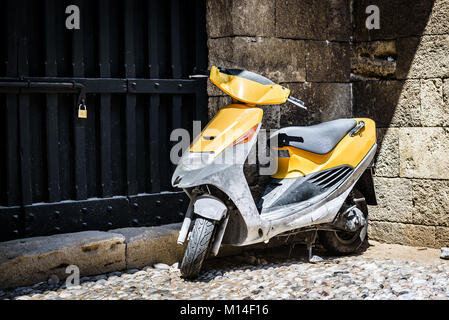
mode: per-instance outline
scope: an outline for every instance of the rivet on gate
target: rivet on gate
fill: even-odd
[[[87,208],[83,208],[79,211],[81,211],[81,213],[85,214],[89,211],[88,210]]]
[[[159,88],[160,84],[156,82],[154,85],[155,88]]]
[[[85,229],[88,225],[85,221],[83,224],[82,222],[82,225]]]
[[[59,218],[60,216],[61,215],[59,210],[55,210],[57,211],[54,211],[54,214],[56,218]]]
[[[107,212],[112,212],[112,206],[107,206],[107,210],[106,208]]]

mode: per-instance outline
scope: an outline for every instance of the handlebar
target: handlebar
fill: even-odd
[[[299,99],[295,98],[296,97],[289,96],[287,100],[288,102],[292,102],[291,103],[304,109],[307,110],[307,108],[304,103],[304,102]]]
[[[201,78],[206,78],[210,77],[207,75],[199,74],[195,74],[193,75],[189,75],[190,80],[191,79],[194,78],[192,79]]]
[[[194,67],[193,72],[193,74],[188,76],[190,79],[195,78],[208,78],[210,74],[210,70],[205,70]]]

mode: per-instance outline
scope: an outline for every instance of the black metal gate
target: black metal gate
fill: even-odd
[[[170,182],[173,167],[169,159],[171,130],[182,127],[192,131],[192,120],[206,121],[207,115],[206,83],[204,79],[189,79],[188,75],[207,68],[207,56],[205,10],[205,0],[184,1],[180,0],[163,1],[59,0],[8,0],[1,3],[0,22],[1,41],[0,58],[0,146],[2,153],[0,160],[0,241],[17,238],[87,230],[105,230],[130,226],[150,226],[180,221],[187,205],[187,200],[183,193],[172,189]],[[77,5],[80,10],[80,30],[67,30],[65,8],[70,5]],[[78,106],[85,96],[87,107],[87,119],[78,118]]]

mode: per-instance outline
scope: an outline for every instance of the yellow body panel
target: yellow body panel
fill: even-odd
[[[246,133],[252,128],[257,125],[262,121],[263,111],[261,108],[247,106],[239,104],[230,104],[220,109],[216,115],[196,139],[190,147],[190,152],[213,152],[216,156],[235,141]]]
[[[290,90],[281,86],[276,84],[266,85],[244,78],[238,76],[230,75],[220,72],[216,66],[211,67],[210,80],[220,89],[235,99],[251,105],[266,105],[281,104],[286,102],[290,94]]]
[[[288,150],[291,158],[278,158],[278,171],[271,177],[279,179],[295,178],[307,175],[324,170],[344,165],[348,165],[354,167],[358,165],[376,142],[376,130],[374,121],[366,118],[354,119],[365,122],[365,127],[358,132],[354,137],[350,137],[348,133],[337,145],[332,151],[327,154],[323,155],[316,154],[289,146],[280,148],[280,150]]]

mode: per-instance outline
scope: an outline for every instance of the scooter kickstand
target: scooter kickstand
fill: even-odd
[[[307,242],[308,258],[308,262],[310,262],[313,256],[313,252],[312,251],[317,235],[317,231],[315,230],[312,234],[307,237]]]
[[[293,243],[290,245],[288,257],[289,259],[291,256],[291,254],[295,246],[295,243]]]

